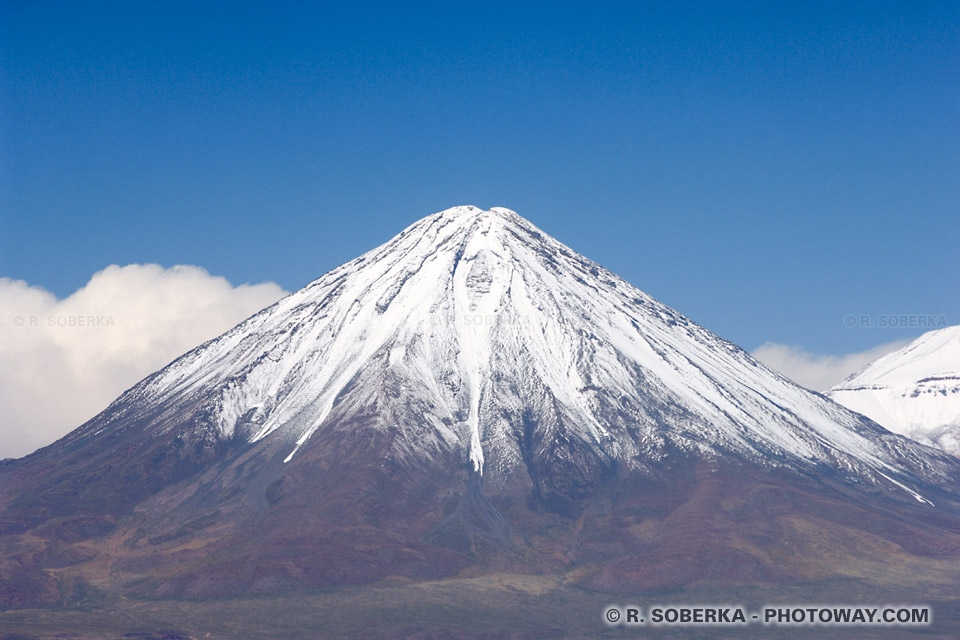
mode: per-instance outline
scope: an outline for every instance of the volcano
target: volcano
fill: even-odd
[[[891,432],[770,370],[743,351],[557,241],[509,209],[457,207],[421,219],[389,242],[339,267],[149,376],[65,438],[25,458],[0,462],[0,607],[76,604],[93,593],[152,599],[302,593],[347,585],[393,584],[499,575],[558,576],[579,588],[610,594],[721,586],[834,584],[908,585],[917,593],[960,587],[960,460]]]

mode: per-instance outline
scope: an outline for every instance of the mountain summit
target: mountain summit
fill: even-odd
[[[828,391],[826,395],[839,403],[870,418],[890,430],[924,443],[939,447],[950,453],[960,456],[960,326],[951,326],[925,333],[904,348],[879,358]]]
[[[882,536],[890,545],[927,540],[947,555],[960,548],[943,523],[955,516],[959,461],[899,436],[762,366],[749,355],[555,240],[510,210],[457,207],[426,217],[378,248],[350,261],[141,381],[95,418],[50,447],[0,468],[0,550],[22,560],[4,565],[20,586],[7,586],[7,601],[52,601],[64,597],[63,577],[149,597],[287,591],[324,585],[370,582],[385,577],[434,578],[494,569],[551,572],[591,567],[581,578],[597,588],[682,585],[707,577],[753,576],[763,580],[803,580],[838,568],[791,556],[786,539],[816,522],[838,540]],[[49,552],[28,554],[35,540],[45,540],[69,566],[49,572]],[[841,541],[831,557],[857,555],[857,544]]]

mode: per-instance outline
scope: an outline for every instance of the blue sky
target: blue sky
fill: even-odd
[[[825,353],[847,353],[921,333],[923,329],[849,329],[845,315],[935,314],[960,324],[960,5],[953,3],[772,6],[780,3],[728,6],[693,4],[507,4],[192,3],[5,2],[0,5],[0,272],[66,297],[108,264],[196,264],[235,283],[273,281],[290,291],[392,236],[419,217],[456,204],[508,207],[659,299],[748,349],[770,340]]]

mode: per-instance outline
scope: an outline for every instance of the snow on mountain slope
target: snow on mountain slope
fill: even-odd
[[[948,473],[930,451],[891,435],[819,394],[806,391],[760,364],[745,353],[547,235],[510,210],[455,207],[420,220],[383,245],[338,268],[178,360],[124,394],[98,419],[67,437],[72,441],[137,419],[161,430],[211,425],[219,438],[243,440],[277,448],[290,463],[319,431],[365,411],[384,432],[399,433],[394,446],[397,458],[452,450],[493,484],[547,448],[582,465],[618,465],[622,468],[649,469],[672,454],[745,459],[767,467],[820,468],[876,484],[892,483],[924,502],[919,492],[905,487],[918,478],[941,483]]]
[[[926,333],[904,348],[878,359],[827,392],[830,397],[841,404],[870,418],[890,430],[921,442],[939,447],[955,455],[960,455],[960,326],[953,326]]]

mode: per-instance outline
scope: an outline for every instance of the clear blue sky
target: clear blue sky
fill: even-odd
[[[0,12],[0,273],[67,295],[109,263],[197,264],[236,283],[272,280],[292,290],[392,236],[417,218],[455,204],[508,207],[661,300],[748,349],[770,340],[838,354],[917,334],[920,330],[850,330],[843,326],[844,314],[933,313],[960,324],[960,3],[744,5],[543,3],[535,5],[480,3],[353,5],[349,3],[3,2]]]

